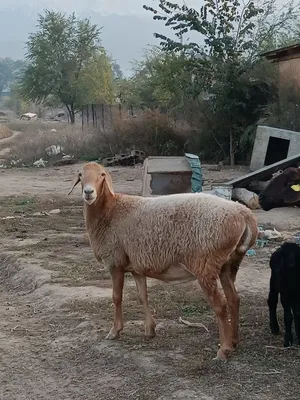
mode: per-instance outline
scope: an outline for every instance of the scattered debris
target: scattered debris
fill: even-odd
[[[139,163],[143,163],[144,159],[146,158],[146,154],[142,151],[136,150],[132,150],[131,149],[130,154],[117,154],[116,153],[114,157],[106,158],[102,159],[102,163],[105,167],[110,166],[120,165],[121,166],[132,166]]]
[[[22,114],[20,118],[21,120],[26,119],[29,121],[32,120],[36,120],[37,118],[37,114],[33,113],[25,113],[23,114]]]
[[[204,328],[208,333],[209,331],[208,329],[204,324],[200,323],[193,323],[186,320],[183,320],[180,316],[179,318],[179,322],[187,326],[191,327]]]
[[[274,370],[267,372],[254,372],[254,374],[265,375],[280,374],[281,374],[281,371],[278,371],[274,369]]]
[[[297,233],[293,235],[293,240],[294,238],[295,243],[300,244],[300,232],[297,232]]]
[[[248,256],[255,256],[256,254],[255,250],[253,249],[249,249],[246,254]]]
[[[262,248],[266,246],[269,242],[270,241],[266,240],[257,239],[256,242],[256,246],[260,248]]]
[[[58,214],[62,211],[59,209],[54,209],[50,211],[49,214]]]
[[[49,157],[57,155],[62,153],[63,151],[63,147],[60,145],[52,145],[48,147],[45,150],[47,154]]]
[[[43,158],[40,158],[40,159],[34,162],[33,165],[33,166],[40,167],[45,167],[47,162],[48,161],[44,161]]]
[[[259,209],[260,207],[259,202],[259,198],[257,194],[244,188],[234,188],[232,192],[232,200],[234,200],[238,201],[242,203],[252,210]]]
[[[275,239],[281,238],[282,237],[281,233],[279,233],[275,228],[272,230],[263,230],[259,233],[262,235],[262,238],[270,240]]]
[[[59,166],[72,165],[78,162],[78,159],[73,156],[67,155],[65,155],[60,158],[57,158],[53,160],[49,161],[49,165],[54,166]]]
[[[20,163],[22,161],[19,159],[17,160],[11,160],[10,164],[12,165],[16,165]]]
[[[40,211],[42,212],[36,212],[31,215],[33,216],[49,216],[50,214],[49,213],[45,211]]]
[[[232,185],[228,185],[225,183],[223,184],[215,184],[211,185],[211,191],[208,192],[212,194],[225,199],[230,200],[232,199]]]

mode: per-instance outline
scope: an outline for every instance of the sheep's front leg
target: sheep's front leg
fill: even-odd
[[[146,277],[143,276],[133,272],[132,274],[134,278],[136,285],[139,298],[141,304],[142,304],[145,316],[145,336],[151,338],[155,337],[155,328],[156,324],[151,312],[149,305],[148,299],[147,288]]]
[[[115,309],[115,314],[113,327],[105,338],[111,340],[120,338],[120,333],[123,329],[122,301],[123,288],[124,284],[124,273],[121,269],[117,268],[111,268],[110,272],[111,274],[113,286],[113,295],[112,297]]]

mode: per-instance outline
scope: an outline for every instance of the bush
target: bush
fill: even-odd
[[[168,156],[182,155],[187,134],[180,132],[173,120],[158,111],[148,110],[135,118],[128,118],[118,117],[114,119],[114,132],[108,135],[104,135],[110,152],[115,153],[123,151],[128,148],[133,149],[138,149],[144,151],[147,155]]]
[[[0,140],[6,138],[10,137],[12,134],[12,132],[9,127],[5,124],[0,123]]]

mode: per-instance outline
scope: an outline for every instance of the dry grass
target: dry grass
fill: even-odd
[[[12,134],[12,132],[10,128],[5,124],[0,124],[0,140],[3,139],[10,137]]]
[[[52,145],[59,145],[63,147],[64,153],[87,159],[95,159],[99,158],[99,140],[97,141],[96,135],[91,132],[84,132],[76,127],[72,127],[67,125],[51,126],[48,129],[44,126],[38,125],[38,128],[33,122],[30,126],[26,124],[26,132],[23,127],[24,134],[18,137],[18,139],[11,147],[10,157],[14,159],[21,160],[23,164],[31,165],[36,160],[40,158],[47,159],[46,148]],[[31,128],[35,126],[35,130]],[[57,131],[52,131],[53,128]]]
[[[24,164],[30,165],[36,160],[40,158],[47,159],[45,149],[51,145],[61,145],[64,149],[64,153],[73,155],[87,161],[114,155],[115,153],[122,152],[131,149],[138,149],[143,151],[150,155],[179,155],[183,154],[185,141],[192,136],[191,128],[183,124],[177,124],[171,119],[157,111],[148,111],[135,118],[125,118],[124,116],[116,115],[113,120],[113,126],[111,132],[100,132],[96,130],[88,130],[82,131],[81,127],[77,125],[74,127],[66,124],[37,121],[24,121],[16,120],[9,123],[9,127],[13,130],[23,132],[12,146],[10,155],[12,159],[19,160]],[[56,132],[52,131],[54,128]]]

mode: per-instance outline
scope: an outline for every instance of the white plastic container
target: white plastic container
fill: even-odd
[[[220,184],[216,185],[212,185],[211,188],[216,196],[221,197],[228,200],[231,200],[232,196],[232,192],[233,188],[232,185]]]

